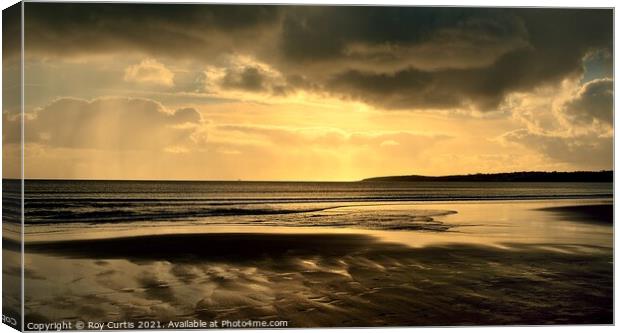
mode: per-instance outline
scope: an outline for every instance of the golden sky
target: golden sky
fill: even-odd
[[[531,170],[588,170],[611,169],[613,137],[612,11],[579,9],[387,8],[370,7],[65,4],[25,3],[25,86],[26,136],[25,173],[27,178],[258,180],[355,180],[376,176],[408,174],[436,175]],[[3,106],[4,150],[15,149],[19,136],[9,129],[15,123],[16,106],[8,102]],[[4,55],[3,75],[9,76],[11,53]]]

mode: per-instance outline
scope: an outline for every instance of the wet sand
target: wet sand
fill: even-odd
[[[482,211],[499,221],[506,210],[516,212],[507,215],[541,219],[530,223],[553,228],[554,237],[508,239],[501,235],[519,232],[513,220],[491,225],[475,216],[472,206],[461,206],[450,222],[461,226],[446,232],[337,230],[305,228],[299,231],[278,232],[277,228],[246,232],[241,228],[224,232],[188,232],[180,234],[160,234],[27,242],[26,300],[27,322],[43,322],[66,319],[105,321],[136,320],[288,320],[290,327],[522,324],[608,324],[613,322],[613,272],[611,240],[612,228],[601,217],[600,210],[608,210],[610,206],[597,204],[587,208],[552,203],[549,211],[511,204],[491,206],[481,203]],[[558,230],[565,230],[567,237],[557,238]],[[485,236],[481,229],[493,235]]]
[[[540,209],[555,213],[560,217],[573,221],[583,223],[594,223],[613,224],[613,205],[598,204],[596,205],[588,205],[566,206],[544,208]]]

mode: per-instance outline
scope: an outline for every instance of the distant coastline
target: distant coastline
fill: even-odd
[[[609,182],[613,182],[613,170],[602,170],[600,171],[580,171],[562,172],[556,171],[548,172],[530,171],[503,173],[481,173],[461,175],[432,176],[414,175],[383,176],[366,178],[361,180],[330,180],[326,181],[322,180],[268,180],[252,179],[248,180],[232,179],[84,179],[80,178],[76,179],[50,178],[27,178],[23,181],[30,182],[61,182],[65,181],[84,182],[141,182],[145,183],[154,182],[202,183],[200,182],[225,183],[321,183],[344,182],[452,182],[600,182],[604,183]],[[7,184],[11,182],[21,182],[20,178],[2,178]]]
[[[407,175],[375,177],[363,179],[362,182],[400,181],[405,182],[458,182],[463,181],[486,182],[613,182],[613,171],[609,170],[601,171],[585,171],[563,172],[536,172],[534,171],[528,172],[495,173],[483,174],[484,173],[461,175],[435,176]]]

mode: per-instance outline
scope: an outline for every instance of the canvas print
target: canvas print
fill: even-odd
[[[420,326],[613,324],[613,10],[608,8],[519,8],[309,5],[283,5],[25,2],[3,10],[3,180],[2,185],[3,323],[25,331],[54,330],[385,327]]]

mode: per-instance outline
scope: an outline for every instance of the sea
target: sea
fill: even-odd
[[[119,223],[126,225],[169,223],[173,226],[187,224],[221,224],[299,226],[357,227],[375,229],[391,229],[434,230],[444,226],[432,223],[436,217],[456,213],[450,210],[406,209],[377,210],[372,207],[405,205],[418,202],[580,199],[612,198],[613,192],[612,183],[514,183],[492,182],[275,182],[249,181],[106,181],[84,180],[26,180],[25,185],[25,226],[51,226],[77,224],[88,226]]]

